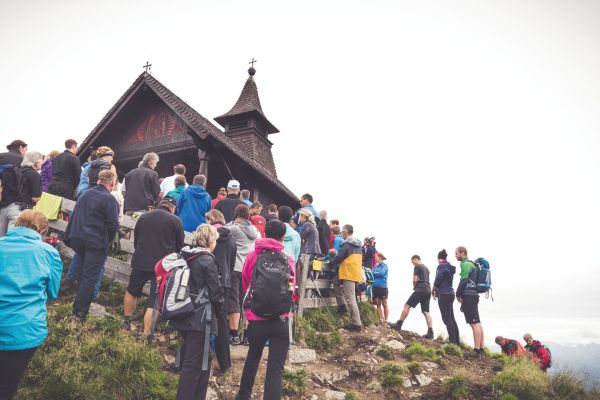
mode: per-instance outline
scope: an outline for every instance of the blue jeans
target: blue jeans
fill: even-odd
[[[81,259],[79,254],[75,253],[73,257],[70,265],[66,275],[66,279],[71,282],[76,281],[80,281],[81,277]],[[95,300],[97,297],[99,292],[105,269],[107,257],[106,257],[100,269],[99,275],[95,286],[93,292],[93,299]]]

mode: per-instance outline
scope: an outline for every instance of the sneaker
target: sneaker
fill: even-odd
[[[230,336],[230,344],[233,345],[239,345],[241,344],[241,340],[240,340],[239,336],[235,335],[237,336]]]
[[[350,324],[343,326],[343,329],[350,331],[357,332],[361,332],[362,328],[362,326],[358,325]]]
[[[245,336],[241,342],[241,345],[245,346],[249,346],[249,342],[247,337]]]

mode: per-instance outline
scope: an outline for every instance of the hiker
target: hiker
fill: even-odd
[[[333,228],[336,226],[338,226],[338,232],[337,234],[340,234],[341,231],[340,224],[339,220],[336,219],[332,219],[330,222],[330,236],[329,241],[330,239],[330,244],[329,248],[331,249],[334,248],[334,242],[336,234],[335,233],[334,235]],[[336,249],[336,250],[340,251],[337,249]]]
[[[178,201],[181,197],[183,193],[188,186],[184,175],[178,175],[175,177],[174,184],[174,189],[168,192],[165,196],[171,197]]]
[[[42,190],[41,177],[39,173],[44,159],[44,157],[41,153],[34,151],[29,151],[24,156],[21,168],[21,201],[20,210],[32,209],[42,196]]]
[[[364,239],[362,250],[363,256],[362,264],[364,268],[372,268],[374,263],[375,257],[376,252],[374,244],[375,238],[373,237],[368,237]]]
[[[372,271],[374,279],[372,290],[373,295],[372,296],[373,301],[376,306],[380,324],[387,324],[388,316],[389,313],[387,300],[388,298],[388,267],[385,262],[386,258],[382,253],[378,253],[377,260],[378,262]]]
[[[167,255],[173,253],[178,253],[184,245],[184,232],[181,221],[174,215],[176,210],[176,202],[174,198],[166,196],[159,204],[157,208],[140,216],[137,221],[134,232],[134,251],[131,261],[131,272],[128,285],[123,300],[124,317],[122,326],[124,330],[130,330],[132,317],[145,284],[150,281],[150,290],[146,306],[143,332],[144,336],[149,336],[152,319],[152,310],[156,300],[156,294],[157,282],[154,270],[156,263]]]
[[[261,203],[257,201],[252,204],[249,210],[251,223],[254,225],[261,234],[261,238],[265,236],[265,228],[266,222],[265,218],[261,216],[262,209],[263,207]]]
[[[231,289],[226,300],[226,311],[229,316],[229,329],[230,343],[234,345],[242,344],[238,333],[242,302],[244,294],[241,290],[242,269],[246,258],[248,254],[254,247],[255,241],[262,237],[256,228],[249,220],[249,208],[244,204],[239,204],[235,209],[234,216],[235,220],[226,225],[235,239],[237,248],[235,268],[231,276]]]
[[[327,221],[327,212],[323,210],[319,213],[320,218],[317,224],[317,228],[319,235],[319,243],[320,251],[323,256],[328,255],[330,247],[330,233],[331,235],[330,229],[331,229]]]
[[[78,321],[82,322],[86,319],[93,296],[94,289],[100,276],[100,272],[106,261],[110,244],[118,230],[118,203],[110,193],[117,183],[117,175],[112,170],[105,170],[100,172],[97,185],[89,189],[80,196],[76,203],[65,232],[65,243],[75,251],[81,260],[79,283],[73,306],[73,314]]]
[[[315,225],[315,219],[309,209],[301,209],[299,212],[299,221],[302,228],[300,233],[301,241],[301,260],[303,256],[307,259],[302,262],[308,263],[306,265],[322,252],[319,245],[319,234]]]
[[[237,246],[236,241],[231,233],[229,228],[225,226],[225,220],[223,215],[220,211],[212,209],[206,213],[206,217],[207,223],[216,228],[219,235],[216,246],[213,252],[218,265],[221,283],[224,299],[228,299],[229,292],[231,289],[231,276],[235,268],[237,252]],[[222,312],[219,317],[218,324],[219,334],[215,341],[215,352],[221,373],[226,373],[231,367],[231,362],[228,332],[229,328],[227,316],[227,312]]]
[[[249,348],[242,375],[237,400],[247,400],[251,398],[252,390],[264,347],[268,342],[269,352],[264,385],[263,400],[278,400],[282,398],[282,378],[284,366],[290,344],[290,330],[288,317],[292,302],[293,290],[295,286],[295,265],[292,257],[288,256],[284,250],[283,242],[286,232],[285,224],[278,220],[272,220],[267,223],[265,230],[266,238],[260,239],[256,241],[255,249],[249,253],[244,264],[242,283],[244,291],[251,290],[253,294],[250,307],[245,310],[248,323],[248,336]],[[270,271],[268,275],[264,273],[265,265],[269,265]],[[263,316],[269,311],[268,317]]]
[[[96,155],[98,150],[94,149],[91,153],[86,162],[81,166],[80,181],[77,190],[76,194],[77,198],[82,193],[89,188],[89,179],[88,174],[89,168],[92,162],[98,157]]]
[[[286,232],[284,240],[284,247],[287,254],[292,257],[295,263],[298,261],[300,255],[301,243],[301,239],[299,234],[291,227],[290,222],[293,216],[293,210],[288,206],[281,206],[278,211],[278,219],[283,222],[286,227]]]
[[[226,223],[229,223],[235,219],[234,213],[237,206],[240,205],[247,205],[239,197],[240,183],[236,180],[230,180],[227,185],[227,196],[223,199],[218,202],[215,208],[220,211],[224,215]]]
[[[159,156],[154,152],[144,154],[142,161],[142,165],[126,174],[124,181],[126,185],[124,197],[124,210],[126,215],[132,215],[136,212],[145,212],[154,206],[159,198],[160,190],[159,177],[155,169],[159,161]]]
[[[212,198],[211,206],[212,204],[212,209],[215,209],[217,204],[219,203],[219,201],[225,198],[227,194],[226,188],[222,187],[218,189],[217,195],[213,200]]]
[[[334,236],[333,244],[331,248],[333,249],[337,252],[339,252],[341,245],[344,241],[343,237],[341,233],[341,229],[339,225],[335,225],[331,228],[331,232],[335,235]]]
[[[551,354],[548,348],[542,344],[539,340],[534,340],[531,334],[527,333],[522,337],[526,343],[525,348],[532,356],[533,361],[537,364],[540,369],[545,372],[551,367],[551,360],[552,362]]]
[[[502,354],[509,356],[515,356],[513,357],[521,356],[525,356],[527,353],[521,344],[516,340],[512,339],[508,339],[498,335],[495,339],[495,343],[500,346]]]
[[[78,149],[78,145],[76,141],[72,139],[65,140],[65,150],[54,159],[52,163],[52,178],[48,187],[48,193],[72,200],[74,200],[80,177],[81,169],[80,159],[75,155]]]
[[[211,198],[205,188],[207,181],[206,175],[196,175],[193,179],[192,185],[187,187],[183,192],[177,203],[177,213],[183,225],[183,229],[187,232],[194,232],[198,226],[206,222],[205,213],[211,209]]]
[[[60,151],[56,150],[52,150],[42,164],[40,172],[42,192],[48,192],[48,187],[50,183],[53,174],[53,170],[52,165],[54,158],[60,154]]]
[[[361,243],[359,239],[353,237],[353,229],[352,225],[347,224],[343,226],[342,233],[344,240],[340,248],[340,251],[336,253],[334,249],[330,251],[336,255],[330,261],[330,265],[339,265],[338,273],[332,280],[335,290],[335,294],[338,307],[338,315],[344,315],[349,308],[351,318],[351,322],[343,328],[352,331],[360,332],[362,328],[361,320],[355,294],[356,284],[363,281],[363,275],[361,265]]]
[[[2,297],[0,308],[0,399],[12,399],[29,362],[37,348],[44,342],[48,335],[46,312],[46,302],[57,298],[63,266],[58,250],[43,242],[41,235],[47,234],[48,220],[41,212],[26,209],[18,218],[13,229],[0,239],[0,290]]]
[[[471,326],[473,332],[474,342],[474,350],[477,355],[482,355],[484,350],[484,334],[480,319],[478,310],[479,294],[474,284],[477,280],[477,267],[467,258],[467,249],[463,246],[459,246],[455,251],[455,257],[460,263],[461,272],[459,285],[456,291],[456,297],[461,306],[461,310],[464,314],[466,322]]]
[[[27,151],[28,145],[24,141],[20,140],[15,140],[6,146],[7,152],[0,153],[0,165],[10,164],[18,168],[21,164],[24,156]]]
[[[164,178],[160,184],[160,197],[168,196],[171,191],[175,190],[177,186],[175,180],[176,182],[177,177],[183,176],[185,181],[186,167],[182,164],[177,164],[173,167],[174,175]],[[187,187],[187,183],[185,186]]]
[[[460,339],[458,326],[454,314],[453,304],[455,299],[455,295],[453,287],[453,277],[456,271],[456,267],[451,265],[447,260],[448,255],[445,249],[438,253],[438,265],[432,291],[433,300],[438,300],[441,315],[449,336],[449,342],[460,346]]]
[[[267,208],[267,215],[265,218],[266,222],[267,222],[274,219],[278,219],[278,208],[276,204],[270,204]]]
[[[431,294],[431,289],[429,279],[429,270],[425,265],[421,263],[421,258],[417,255],[412,255],[411,260],[414,267],[412,283],[413,285],[413,292],[405,304],[399,320],[394,324],[389,325],[398,331],[401,331],[403,323],[409,315],[411,308],[415,308],[419,303],[421,307],[421,311],[425,318],[428,328],[427,332],[423,337],[427,339],[433,339],[432,319],[429,310]]]
[[[248,198],[250,198],[250,191],[246,189],[240,191],[240,199],[249,207],[253,206],[252,205],[252,201]]]
[[[110,147],[104,146],[100,146],[96,151],[95,159],[91,161],[89,166],[87,169],[87,178],[88,182],[86,190],[96,185],[98,181],[98,177],[100,172],[104,170],[111,170],[116,173],[116,169],[112,163],[114,156],[114,151]]]
[[[176,400],[202,400],[206,398],[210,374],[211,358],[210,338],[204,338],[213,332],[220,334],[217,323],[224,303],[223,290],[220,284],[218,265],[212,253],[216,245],[219,234],[215,228],[207,224],[201,224],[193,234],[193,247],[186,246],[181,251],[181,256],[186,259],[191,259],[188,263],[190,270],[189,289],[190,297],[193,301],[204,292],[206,301],[194,302],[194,313],[187,318],[170,320],[171,326],[178,331],[183,338],[182,355],[182,367],[177,392]],[[207,358],[206,370],[203,368],[205,353]]]
[[[320,219],[320,215],[318,211],[316,210],[312,204],[313,202],[313,196],[307,193],[300,198],[300,203],[301,207],[310,210],[314,217],[316,222]]]

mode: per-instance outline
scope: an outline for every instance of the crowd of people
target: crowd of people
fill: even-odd
[[[182,358],[177,399],[205,399],[210,373],[210,337],[215,335],[214,352],[221,372],[226,373],[231,367],[230,346],[249,345],[237,399],[250,399],[258,366],[265,346],[270,346],[264,389],[264,399],[281,399],[283,368],[290,343],[289,314],[298,295],[295,290],[297,270],[309,269],[314,260],[327,261],[331,268],[338,315],[349,314],[350,322],[343,328],[356,332],[362,331],[362,322],[358,305],[363,291],[376,309],[381,325],[399,330],[413,308],[420,304],[427,326],[426,338],[433,339],[430,299],[437,300],[450,343],[460,344],[453,304],[456,298],[473,333],[475,353],[483,353],[484,337],[478,311],[479,293],[472,287],[478,271],[462,245],[455,250],[455,257],[460,263],[460,281],[455,293],[452,280],[457,269],[449,263],[446,250],[439,251],[437,271],[432,285],[429,270],[418,255],[413,255],[413,290],[397,323],[388,324],[388,267],[385,256],[376,247],[375,237],[367,237],[362,241],[354,236],[354,226],[327,219],[327,212],[314,208],[311,194],[304,194],[299,200],[298,209],[270,204],[265,210],[260,202],[250,200],[251,192],[232,179],[212,196],[206,190],[207,176],[196,174],[188,186],[185,165],[173,165],[173,175],[161,179],[155,170],[160,160],[156,153],[146,153],[137,167],[126,174],[120,184],[113,161],[115,152],[105,145],[95,149],[82,165],[77,155],[77,141],[68,139],[63,152],[53,151],[47,156],[29,150],[26,142],[15,140],[7,146],[8,152],[0,153],[0,234],[1,288],[11,292],[11,301],[0,303],[0,382],[0,398],[11,398],[35,350],[47,337],[45,300],[57,297],[59,287],[77,286],[72,312],[74,321],[84,324],[91,304],[98,294],[111,243],[133,234],[134,253],[131,259],[131,275],[123,301],[122,331],[130,331],[136,306],[146,284],[151,285],[143,322],[143,335],[151,336],[153,327],[162,312],[158,305],[164,283],[156,268],[183,259],[189,268],[189,284],[185,284],[195,312],[183,319],[169,320],[182,338]],[[63,266],[57,250],[42,240],[48,229],[48,219],[42,206],[45,197],[56,196],[76,201],[62,240],[76,252],[61,282]],[[120,226],[124,214],[137,221],[133,232]],[[528,341],[528,350],[539,353],[539,342]],[[185,231],[192,235],[192,245],[185,246]]]

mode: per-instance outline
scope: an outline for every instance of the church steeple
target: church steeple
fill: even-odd
[[[276,172],[271,150],[272,144],[268,138],[268,134],[278,133],[279,131],[267,118],[262,109],[254,76],[256,74],[256,70],[253,66],[248,69],[249,76],[245,83],[240,95],[237,101],[230,111],[225,114],[215,118],[215,121],[223,127],[227,136],[250,157],[257,162],[262,165],[276,177]]]

